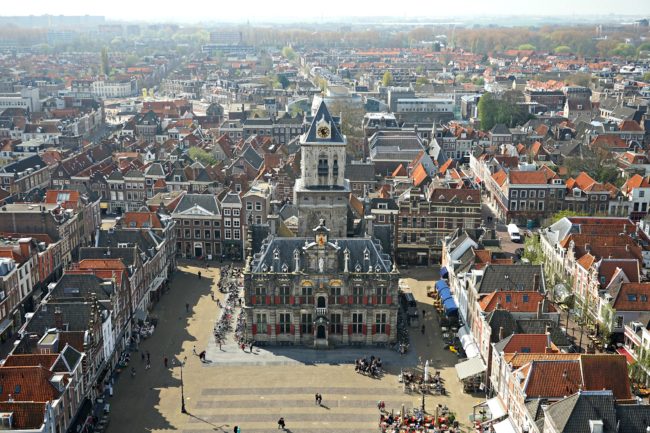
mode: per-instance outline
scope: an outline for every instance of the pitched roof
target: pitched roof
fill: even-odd
[[[527,373],[527,377],[523,386],[525,395],[529,398],[553,398],[558,399],[574,393],[578,391],[582,385],[582,378],[581,374],[580,363],[576,361],[532,361],[528,366]],[[526,369],[527,365],[521,368]]]
[[[411,175],[413,181],[413,185],[417,187],[421,185],[429,176],[423,164],[419,163],[421,164],[417,164]]]
[[[632,433],[647,433],[647,428],[650,421],[650,405],[641,404],[639,405],[616,405],[616,413],[619,424],[619,432]]]
[[[346,140],[339,130],[336,123],[332,117],[324,101],[322,101],[316,113],[313,118],[311,123],[304,137],[304,142],[312,142],[339,143],[344,144]],[[330,129],[330,137],[324,139],[319,137],[317,133],[318,123],[324,122],[329,123]]]
[[[10,394],[15,401],[45,402],[57,399],[60,393],[50,381],[54,373],[41,366],[20,366],[18,367],[4,367],[0,368],[0,401],[7,402]]]
[[[555,431],[559,433],[593,433],[589,422],[589,420],[599,420],[603,422],[603,428],[602,433],[614,433],[618,432],[614,397],[610,391],[581,391],[552,404],[545,410],[545,416],[551,424],[555,427]]]
[[[542,290],[544,286],[544,274],[541,265],[526,265],[522,264],[512,265],[501,265],[489,264],[485,269],[478,289],[478,293],[490,293],[499,290],[506,290],[527,291],[534,290],[535,279],[539,285],[538,289]]]
[[[519,352],[515,353],[504,353],[503,357],[506,363],[512,365],[513,369],[517,369],[533,361],[577,361],[580,357],[580,353],[524,353]]]
[[[551,342],[549,336],[545,334],[513,334],[511,335],[495,345],[498,352],[511,353],[536,353],[559,352],[558,348]]]
[[[0,412],[8,412],[12,414],[13,429],[20,430],[40,430],[44,423],[46,404],[45,402],[0,402]]]
[[[8,356],[5,360],[3,367],[33,366],[41,366],[48,369],[50,369],[54,364],[60,355],[56,353],[50,354],[13,354]]]
[[[614,301],[613,308],[617,311],[650,311],[650,283],[646,282],[641,283],[622,283]]]
[[[508,176],[508,174],[502,169],[492,175],[493,180],[500,186],[502,186],[505,182]]]
[[[617,400],[632,400],[631,388],[628,373],[627,361],[625,356],[616,354],[598,354],[594,355],[582,354],[580,358],[581,371],[585,390],[602,390],[606,389],[611,390]],[[602,373],[607,371],[607,375]]]
[[[157,213],[153,212],[141,212],[131,211],[125,213],[121,219],[122,227],[129,228],[154,228],[159,229],[163,228],[162,223]]]
[[[548,180],[545,172],[540,170],[535,171],[531,171],[511,170],[509,173],[509,184],[546,184]]]
[[[479,307],[486,312],[492,311],[498,307],[516,313],[534,313],[538,310],[539,303],[546,299],[541,293],[533,291],[495,291],[481,298],[479,302]],[[554,305],[548,304],[545,312],[552,312],[556,311]]]

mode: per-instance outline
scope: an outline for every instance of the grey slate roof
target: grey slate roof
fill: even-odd
[[[313,118],[305,136],[305,141],[308,142],[331,143],[344,143],[345,139],[339,130],[336,122],[335,122],[326,106],[324,100],[320,105],[314,117]],[[323,120],[331,125],[331,133],[330,138],[326,139],[319,138],[317,134],[317,124]]]
[[[44,168],[47,164],[43,161],[39,155],[34,155],[26,157],[11,163],[1,168],[0,167],[0,172],[5,173],[17,173],[26,171],[29,168],[36,169],[37,164],[40,168]]]
[[[109,175],[108,180],[122,180],[125,178],[119,170],[115,170]]]
[[[614,402],[614,397],[611,391],[582,391],[550,405],[546,410],[545,417],[550,419],[559,433],[591,433],[589,422],[591,420],[603,420],[603,433],[616,433],[616,414]]]
[[[381,160],[404,161],[411,162],[420,152],[425,150],[422,140],[417,133],[408,131],[378,131],[372,135],[369,141],[369,152],[371,160]]]
[[[77,364],[81,358],[82,354],[70,345],[66,345],[64,349],[61,352],[59,357],[53,367],[53,371],[60,372],[72,372]]]
[[[113,290],[111,285],[102,284],[105,280],[91,274],[64,274],[51,291],[50,296],[55,299],[72,298],[82,298],[89,299],[93,293],[98,300],[108,300],[112,294]]]
[[[496,265],[490,264],[485,267],[484,272],[478,287],[478,293],[491,293],[498,290],[515,290],[520,291],[529,290],[533,290],[534,277],[537,273],[539,280],[539,285],[540,291],[543,291],[544,283],[544,273],[541,265],[526,265],[522,264],[512,265]]]
[[[542,334],[546,332],[546,328],[548,325],[552,343],[559,347],[567,347],[571,346],[571,342],[558,324],[558,323],[553,320],[547,319],[520,319],[516,321],[518,330],[519,333],[530,334]]]
[[[347,163],[345,169],[345,176],[348,180],[353,181],[375,181],[375,164],[372,162],[350,161],[352,162]]]
[[[227,203],[234,204],[241,203],[241,199],[239,195],[236,193],[232,192],[228,192],[222,200],[222,203]]]
[[[503,328],[503,333],[504,337],[516,332],[517,328],[517,322],[509,311],[500,309],[495,309],[486,316],[486,321],[491,330],[491,342],[496,344],[499,340],[499,334],[500,328]]]
[[[390,256],[382,251],[379,243],[367,238],[344,238],[335,240],[330,239],[328,243],[338,245],[338,264],[337,269],[327,271],[340,272],[344,271],[344,252],[347,248],[350,253],[349,271],[353,272],[358,263],[362,268],[362,272],[368,272],[368,262],[364,262],[364,250],[369,250],[369,263],[374,267],[379,264],[382,272],[390,272],[392,268]],[[294,266],[294,250],[299,251],[301,258],[301,266],[305,267],[305,253],[302,248],[313,242],[313,238],[272,238],[265,241],[260,252],[254,255],[251,266],[252,272],[263,272],[264,266],[270,270],[276,261],[280,266],[285,263],[293,272]],[[277,249],[279,253],[279,260],[274,261],[273,252]]]
[[[220,213],[217,198],[211,194],[185,194],[181,199],[171,215],[177,214],[185,211],[195,206],[198,206],[215,215],[219,215]]]
[[[129,270],[129,275],[133,275],[133,271],[131,267],[137,264],[138,247],[121,248],[89,247],[81,247],[79,254],[80,260],[87,259],[120,259]]]
[[[260,155],[259,155],[257,151],[250,146],[249,145],[243,153],[242,156],[251,166],[257,170],[259,170],[264,162],[264,158]]]
[[[89,324],[92,314],[92,302],[77,302],[61,303],[49,302],[45,304],[40,304],[34,314],[25,327],[26,333],[34,333],[43,336],[48,329],[56,327],[55,314],[55,309],[61,312],[61,322],[67,325],[67,331],[85,331],[89,328]]]
[[[650,426],[650,405],[641,404],[643,405],[616,405],[616,413],[619,423],[619,432],[632,433],[647,433],[647,427]]]
[[[149,166],[145,172],[145,175],[150,176],[163,176],[165,175],[164,170],[161,163],[154,163]]]
[[[491,134],[504,135],[510,135],[511,131],[507,128],[505,124],[499,123],[494,125],[492,129],[490,131]]]
[[[97,237],[96,242],[97,247],[111,248],[111,255],[115,249],[121,249],[125,247],[117,247],[121,244],[126,244],[130,247],[134,246],[138,248],[139,252],[153,258],[156,252],[155,249],[162,240],[150,230],[128,230],[114,229],[112,230],[100,230]],[[146,257],[142,256],[142,261],[146,261]]]

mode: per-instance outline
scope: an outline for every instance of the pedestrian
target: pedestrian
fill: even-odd
[[[278,429],[286,430],[285,429],[285,421],[283,417],[281,417],[278,421]]]
[[[211,298],[213,302],[215,300],[214,295],[213,291],[212,293],[211,291]]]
[[[239,433],[239,428],[236,424],[233,429],[233,433]]]
[[[150,368],[151,366],[149,361],[148,360],[145,366],[145,370],[151,369]]]
[[[201,280],[201,271],[198,271],[198,279]]]
[[[253,349],[254,343],[252,340],[250,343],[250,345],[249,349],[250,353],[253,353]]]
[[[150,352],[148,351],[146,351],[147,363],[150,363]]]
[[[239,300],[239,305],[241,308],[242,304],[242,298],[239,298],[238,302]]]
[[[318,394],[318,405],[321,406],[322,406],[322,395],[320,394]]]
[[[203,362],[205,362],[206,358],[206,351],[204,351],[206,350],[202,351],[199,355],[200,360]]]
[[[426,311],[423,309],[422,312],[422,318],[424,319]]]
[[[186,303],[186,312],[189,313],[189,303]]]
[[[422,335],[426,334],[425,333],[425,325],[422,325],[421,330]]]
[[[315,404],[318,404],[319,402],[319,395],[317,392],[315,395]]]
[[[194,344],[193,349],[193,354],[196,355],[197,355],[196,347]]]
[[[143,352],[141,352],[141,359],[143,363],[145,360],[145,353]]]
[[[164,362],[164,367],[167,368],[168,366],[168,358],[165,356],[163,360]]]

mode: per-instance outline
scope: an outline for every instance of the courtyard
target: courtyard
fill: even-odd
[[[141,342],[139,349],[151,354],[151,368],[147,370],[138,353],[133,353],[131,364],[137,371],[134,377],[124,373],[115,380],[114,395],[110,400],[110,433],[179,431],[183,432],[232,431],[238,425],[244,433],[259,433],[277,429],[277,419],[284,417],[289,432],[376,432],[378,417],[377,402],[382,399],[389,411],[422,406],[421,394],[406,394],[397,379],[402,368],[422,367],[425,360],[429,360],[431,371],[440,371],[447,389],[447,396],[425,396],[425,410],[433,414],[437,405],[446,405],[466,427],[473,406],[482,400],[481,396],[464,394],[454,367],[458,359],[454,353],[444,350],[440,327],[426,292],[436,274],[429,269],[414,268],[403,272],[404,283],[410,287],[418,302],[418,309],[426,311],[424,336],[418,328],[412,328],[410,352],[402,356],[394,350],[358,347],[318,351],[300,348],[270,347],[255,347],[251,354],[248,348],[244,351],[231,340],[220,347],[213,341],[212,330],[218,315],[217,299],[223,299],[217,288],[220,269],[187,262],[174,274],[170,290],[165,293],[151,314],[159,319],[154,335]],[[378,379],[355,373],[353,360],[372,355],[382,358],[385,374]],[[181,413],[181,362],[187,359],[182,369],[186,414]],[[314,393],[320,393],[323,399],[321,407],[315,404]],[[205,350],[207,362],[203,362],[194,354]],[[164,364],[164,358],[168,358],[168,368]],[[196,274],[201,270],[201,280]]]

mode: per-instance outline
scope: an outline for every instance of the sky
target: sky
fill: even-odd
[[[246,0],[242,2],[223,0],[193,0],[189,2],[174,0],[34,0],[11,1],[4,0],[0,12],[2,16],[25,15],[102,15],[110,19],[134,21],[155,21],[208,22],[231,21],[237,22],[318,20],[362,16],[400,17],[399,18],[492,16],[509,15],[538,16],[569,16],[592,15],[632,15],[650,17],[650,0],[626,0],[622,2],[607,0],[546,0],[542,1],[528,0],[401,0],[397,1],[339,0],[316,1],[294,0]]]

